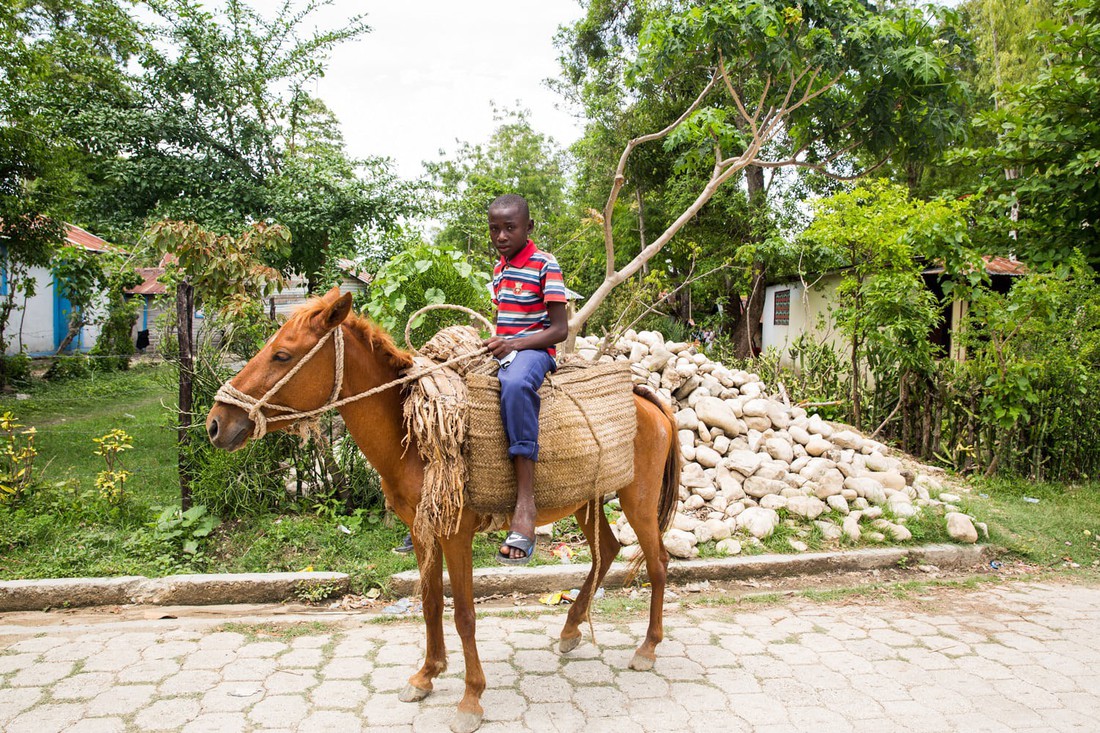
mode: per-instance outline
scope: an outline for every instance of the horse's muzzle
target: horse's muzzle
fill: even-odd
[[[253,423],[242,410],[235,408],[230,408],[220,404],[216,404],[209,413],[206,422],[207,434],[211,442],[215,447],[232,452],[244,446],[254,429]]]

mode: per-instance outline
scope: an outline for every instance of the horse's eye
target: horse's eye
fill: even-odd
[[[284,351],[280,351],[273,354],[272,359],[278,362],[286,362],[291,361],[292,355]]]

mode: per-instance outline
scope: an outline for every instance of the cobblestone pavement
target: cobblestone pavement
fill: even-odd
[[[631,613],[596,623],[598,647],[587,643],[564,658],[552,650],[564,613],[525,618],[487,615],[479,619],[478,635],[489,686],[484,696],[485,731],[812,731],[1037,732],[1100,731],[1100,588],[1094,584],[1017,583],[969,590],[929,590],[909,600],[849,600],[679,608],[666,616],[666,637],[652,673],[625,669],[644,628],[644,617]],[[0,729],[8,733],[171,731],[226,733],[236,731],[444,731],[461,694],[461,656],[454,630],[447,631],[452,669],[437,682],[435,693],[420,704],[400,704],[395,696],[419,662],[424,639],[419,622],[378,624],[351,613],[289,628],[276,616],[249,620],[261,627],[206,619],[113,622],[19,627],[0,616]]]

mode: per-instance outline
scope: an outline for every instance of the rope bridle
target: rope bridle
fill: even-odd
[[[252,439],[258,440],[268,433],[268,420],[287,420],[295,422],[315,418],[329,410],[369,397],[389,389],[415,380],[425,375],[463,360],[470,359],[488,352],[488,347],[482,347],[478,350],[457,356],[428,368],[407,374],[361,393],[337,399],[343,386],[344,372],[344,345],[343,324],[329,331],[296,365],[262,396],[257,398],[238,389],[227,381],[218,389],[213,401],[243,408],[254,423]],[[335,344],[334,384],[330,396],[324,405],[312,410],[300,411],[287,406],[271,403],[270,399],[327,343],[331,336]],[[263,413],[264,408],[274,412],[288,414],[279,414],[269,417]]]

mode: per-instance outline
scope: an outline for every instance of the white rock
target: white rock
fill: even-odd
[[[938,495],[939,500],[945,503],[956,504],[961,501],[961,497],[955,494],[951,493],[943,492]]]
[[[759,502],[759,506],[766,509],[779,510],[788,506],[788,499],[781,495],[773,494],[769,494],[760,498]]]
[[[694,557],[699,553],[695,546],[698,540],[693,533],[686,532],[675,529],[671,529],[664,535],[664,541],[665,547],[669,554],[675,557],[686,559]]]
[[[695,487],[692,489],[693,493],[701,498],[706,502],[708,502],[716,498],[717,490],[712,482],[700,487]]]
[[[774,459],[789,464],[794,460],[791,443],[781,438],[770,438],[765,443],[765,448],[768,454]]]
[[[895,459],[889,458],[878,452],[873,452],[866,455],[865,460],[865,464],[868,470],[878,472],[897,471],[900,467],[900,462]]]
[[[672,528],[688,533],[694,532],[695,527],[701,523],[700,519],[687,515],[679,513],[675,515]]]
[[[810,433],[804,428],[797,425],[790,425],[787,429],[792,439],[797,443],[805,446],[812,440]]]
[[[714,498],[709,501],[708,504],[713,511],[720,513],[724,513],[729,502],[729,499],[723,494],[717,494]]]
[[[746,504],[740,501],[736,501],[728,504],[725,510],[725,515],[730,518],[734,518],[746,510]]]
[[[879,518],[883,516],[883,509],[879,506],[870,506],[863,510],[863,517],[870,520]]]
[[[637,543],[638,539],[635,530],[627,523],[619,528],[618,533],[618,541],[623,545],[633,545]]]
[[[794,538],[788,538],[788,543],[792,549],[793,549],[797,552],[805,552],[809,549],[807,544],[801,541]]]
[[[826,498],[826,502],[829,507],[841,513],[847,515],[849,512],[848,502],[840,495],[831,495]]]
[[[741,424],[731,407],[723,400],[716,397],[704,397],[696,403],[695,410],[699,420],[708,426],[721,428],[727,436],[735,436],[740,435],[742,431]]]
[[[820,416],[815,414],[809,418],[806,428],[811,433],[820,436],[825,439],[828,439],[834,431],[831,425],[824,421]]]
[[[829,441],[819,436],[812,436],[805,445],[806,452],[811,456],[821,456],[833,448],[833,444]]]
[[[689,407],[677,411],[675,416],[678,430],[696,431],[699,423],[699,419],[695,410]]]
[[[620,548],[619,557],[626,561],[631,561],[642,552],[640,545],[635,544],[633,545],[625,545]]]
[[[958,512],[949,512],[946,516],[946,525],[949,536],[956,541],[967,543],[976,543],[978,539],[978,534],[972,520],[968,515]]]
[[[758,539],[762,539],[771,535],[779,523],[779,516],[774,510],[758,507],[752,507],[746,509],[737,516],[737,526]]]
[[[718,554],[725,555],[737,555],[741,553],[742,547],[740,542],[735,539],[730,538],[721,540],[717,543],[715,549]]]
[[[778,429],[786,429],[790,424],[791,420],[789,412],[785,406],[778,402],[770,401],[768,404],[767,415],[773,426]]]
[[[712,446],[713,449],[723,456],[728,453],[731,442],[727,436],[723,435],[715,436]]]
[[[788,487],[784,482],[757,476],[752,476],[744,480],[743,489],[747,495],[757,499],[770,494],[779,494]]]
[[[721,455],[711,447],[704,445],[697,445],[696,449],[695,461],[705,468],[713,468],[717,466],[722,459]]]
[[[684,464],[682,468],[680,482],[682,486],[689,489],[704,486],[711,482],[705,475],[703,466],[694,462],[689,462]]]
[[[693,494],[683,501],[683,509],[686,511],[694,511],[701,508],[705,505],[705,500],[697,494]]]
[[[833,444],[842,449],[849,449],[857,451],[861,449],[863,445],[863,438],[851,431],[846,430],[833,433],[830,439]]]
[[[766,417],[768,413],[768,402],[763,399],[749,399],[742,403],[742,413],[744,417]]]
[[[708,541],[712,540],[719,541],[730,537],[731,531],[729,527],[720,519],[708,519],[701,526],[696,528],[695,535],[703,541],[700,534],[701,531],[707,533],[709,537]]]
[[[843,534],[841,528],[834,524],[827,521],[818,520],[813,523],[821,532],[824,539],[831,541],[839,540]]]
[[[749,450],[730,450],[722,464],[745,477],[752,476],[758,469],[764,461],[765,457],[759,454]]]
[[[803,496],[796,496],[787,500],[787,509],[789,513],[811,520],[815,519],[825,511],[826,504],[815,497]]]
[[[845,537],[857,543],[861,538],[861,530],[859,526],[859,522],[861,518],[861,512],[855,511],[849,514],[845,519],[842,526],[842,531]]]
[[[644,344],[635,342],[630,346],[629,360],[634,363],[640,362],[643,358],[649,354],[649,348]]]

